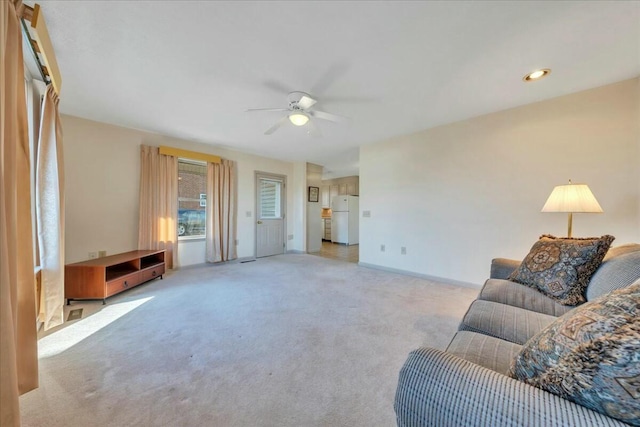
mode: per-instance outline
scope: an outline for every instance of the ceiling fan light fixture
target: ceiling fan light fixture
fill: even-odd
[[[291,123],[296,126],[304,126],[309,120],[309,116],[301,112],[292,112],[288,117]]]
[[[531,81],[535,81],[547,76],[551,71],[551,69],[539,69],[527,74],[523,77],[523,81],[527,82]]]

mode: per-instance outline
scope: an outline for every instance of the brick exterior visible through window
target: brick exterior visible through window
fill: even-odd
[[[205,233],[206,201],[206,182],[207,168],[205,164],[197,163],[183,160],[179,160],[178,165],[179,176],[178,189],[178,237],[195,236],[200,236],[204,237]]]

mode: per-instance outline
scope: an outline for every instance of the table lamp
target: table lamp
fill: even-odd
[[[602,213],[603,211],[595,197],[589,188],[587,184],[573,184],[569,179],[569,185],[564,185],[556,186],[553,190],[542,209],[542,212],[564,212],[568,213],[568,237],[572,237],[572,217],[573,213]]]

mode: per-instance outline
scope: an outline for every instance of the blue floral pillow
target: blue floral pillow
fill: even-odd
[[[597,238],[559,238],[549,235],[543,235],[533,246],[528,254],[518,268],[511,275],[508,279],[534,288],[564,305],[574,306],[586,302],[585,292],[590,279],[600,265],[615,237],[608,235]]]
[[[512,377],[634,426],[640,426],[640,280],[626,288],[618,290],[577,307],[559,318],[527,342],[511,365],[510,373]]]

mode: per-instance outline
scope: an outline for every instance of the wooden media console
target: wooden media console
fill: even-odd
[[[71,300],[90,299],[102,299],[105,305],[106,298],[158,277],[162,278],[165,271],[165,250],[137,250],[119,254],[66,265],[65,270],[65,297],[69,306]]]

